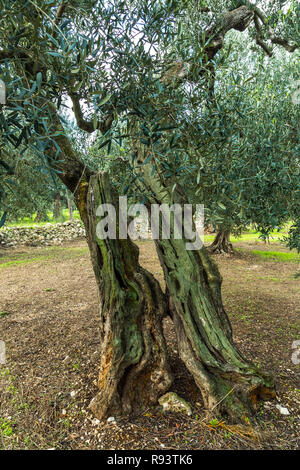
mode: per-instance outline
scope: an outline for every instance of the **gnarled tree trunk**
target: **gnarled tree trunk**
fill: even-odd
[[[155,241],[159,258],[163,269],[169,297],[170,309],[174,324],[177,337],[179,354],[200,389],[206,408],[228,416],[234,421],[240,421],[253,415],[255,406],[260,399],[275,397],[273,379],[259,370],[242,356],[233,341],[230,323],[223,306],[221,295],[221,276],[216,265],[210,258],[205,247],[195,251],[187,251],[186,246],[187,240],[174,238],[172,230],[170,239],[159,239]],[[157,179],[152,173],[151,166],[144,165],[142,183],[151,203],[158,204],[171,204],[171,197],[162,181]],[[183,193],[176,190],[172,196],[172,203],[184,204],[185,200]]]
[[[113,413],[128,413],[157,400],[159,396],[169,389],[172,381],[162,329],[162,319],[168,309],[165,297],[153,276],[139,266],[137,248],[128,240],[103,240],[96,237],[97,205],[111,202],[118,209],[118,203],[106,175],[93,176],[82,167],[74,170],[73,159],[65,158],[66,171],[60,175],[74,193],[77,206],[86,228],[91,257],[99,290],[101,306],[100,316],[101,360],[99,379],[99,392],[91,404],[94,413],[101,418]],[[177,240],[172,232],[169,240],[157,240],[156,245],[160,261],[163,267],[167,288],[169,304],[177,336],[179,354],[194,378],[201,392],[207,409],[229,415],[235,422],[252,415],[253,407],[261,398],[274,396],[273,380],[259,370],[242,356],[233,342],[230,324],[222,303],[221,294],[221,277],[216,266],[211,260],[204,248],[197,251],[186,251],[185,240]],[[139,181],[150,203],[185,203],[184,198],[177,190],[171,194],[164,182],[152,173],[152,164],[141,165],[143,176]],[[62,141],[67,157],[71,153],[68,142]]]
[[[208,251],[213,254],[217,253],[219,254],[223,253],[230,254],[234,252],[234,250],[231,242],[230,241],[230,230],[222,230],[222,228],[219,228],[212,244],[208,247]]]
[[[101,362],[99,376],[99,392],[90,405],[95,415],[100,418],[113,414],[128,414],[157,401],[159,397],[168,390],[172,382],[172,376],[168,363],[166,344],[162,330],[162,319],[166,314],[166,300],[159,284],[151,274],[140,266],[138,260],[138,248],[128,239],[102,239],[97,237],[97,222],[96,209],[101,204],[113,204],[118,213],[118,200],[112,189],[106,174],[102,173],[91,177],[89,182],[81,182],[77,197],[77,203],[86,228],[91,257],[100,296],[100,324]],[[119,222],[117,213],[117,227]]]

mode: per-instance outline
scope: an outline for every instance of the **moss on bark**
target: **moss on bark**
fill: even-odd
[[[186,242],[191,240],[175,239],[172,229],[170,239],[162,239],[156,240],[156,247],[163,270],[169,298],[170,311],[174,322],[180,356],[191,373],[202,394],[206,408],[230,417],[232,421],[242,421],[254,415],[255,407],[258,401],[264,397],[270,398],[275,396],[273,379],[244,358],[234,343],[232,336],[231,325],[222,303],[221,288],[222,279],[217,267],[210,257],[205,247],[199,250],[190,251],[186,250]],[[143,165],[143,178],[139,180],[151,203],[159,204],[186,203],[184,193],[179,187],[173,192],[172,199],[162,180],[153,175],[151,165]]]
[[[118,200],[112,189],[107,175],[103,173],[91,177],[86,194],[86,203],[81,196],[79,205],[84,214],[90,252],[100,296],[100,324],[101,358],[99,377],[99,392],[91,403],[91,408],[97,417],[103,418],[111,414],[128,414],[157,401],[159,396],[168,390],[172,382],[172,375],[169,368],[166,345],[162,330],[162,320],[167,306],[165,297],[158,283],[153,276],[138,264],[138,248],[128,239],[102,239],[97,236],[96,228],[97,224],[96,209],[102,203],[112,203],[118,209]]]

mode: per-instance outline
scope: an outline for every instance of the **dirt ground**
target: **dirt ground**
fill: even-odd
[[[300,339],[300,288],[299,263],[264,259],[251,253],[253,249],[287,251],[279,245],[250,244],[242,243],[234,245],[239,250],[232,256],[220,255],[214,256],[224,277],[223,290],[224,302],[233,326],[235,340],[244,355],[275,375],[277,386],[277,401],[261,403],[258,412],[259,427],[235,427],[206,415],[199,392],[177,355],[176,344],[171,321],[166,319],[165,329],[176,381],[171,389],[190,402],[194,411],[191,417],[169,413],[163,414],[159,406],[150,408],[138,416],[127,419],[116,419],[116,423],[98,422],[87,408],[97,390],[96,383],[99,360],[98,311],[96,287],[85,240],[55,247],[23,247],[0,251],[0,339],[6,342],[7,363],[0,366],[0,449],[246,449],[295,449],[299,448],[300,400],[299,365],[292,363],[292,353],[296,357],[293,342]],[[152,242],[140,242],[140,261],[163,283],[162,273]],[[283,415],[276,407],[276,403],[288,408],[289,415]]]

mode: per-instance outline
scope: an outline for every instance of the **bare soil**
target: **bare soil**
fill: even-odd
[[[191,417],[169,413],[163,414],[159,406],[152,407],[129,419],[116,419],[116,423],[98,422],[88,409],[89,402],[97,392],[97,377],[99,361],[98,306],[96,286],[85,240],[56,247],[22,247],[0,251],[0,339],[6,342],[7,363],[0,366],[0,448],[5,449],[252,449],[295,449],[299,448],[300,398],[299,365],[292,363],[293,342],[300,337],[299,309],[300,301],[300,278],[294,275],[299,269],[298,263],[262,259],[250,253],[252,249],[286,251],[280,245],[246,244],[235,245],[239,250],[233,255],[215,255],[224,279],[223,288],[224,303],[233,326],[235,340],[244,355],[275,375],[277,386],[277,401],[261,404],[257,413],[260,426],[236,427],[206,415],[199,392],[177,354],[176,343],[171,321],[166,319],[165,330],[176,381],[171,389],[190,402],[194,411]],[[141,263],[163,283],[163,278],[153,242],[139,242]],[[275,404],[280,404],[289,410],[290,415],[281,415]]]

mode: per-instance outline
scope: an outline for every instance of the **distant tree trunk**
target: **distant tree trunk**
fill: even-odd
[[[169,239],[160,239],[155,241],[159,258],[164,271],[165,280],[169,297],[169,303],[176,333],[179,353],[181,358],[192,375],[201,392],[206,408],[222,415],[229,417],[234,421],[242,421],[246,418],[252,416],[257,402],[265,398],[275,397],[273,379],[259,370],[242,356],[233,341],[230,323],[223,306],[221,294],[221,286],[222,278],[215,263],[211,260],[205,248],[194,251],[186,250],[186,240],[174,239],[174,231]],[[143,169],[143,177],[140,181],[151,203],[160,204],[164,203],[171,204],[170,192],[164,187],[163,182],[152,175],[152,169],[150,165],[145,165]],[[176,190],[172,195],[172,203],[184,204],[185,200],[183,192]]]
[[[140,266],[138,261],[139,253],[138,248],[128,239],[101,239],[96,236],[97,224],[96,209],[101,204],[112,203],[118,213],[118,198],[113,192],[106,174],[91,176],[89,183],[81,183],[77,200],[78,209],[85,224],[92,262],[100,296],[100,325],[101,359],[99,378],[99,391],[90,406],[96,416],[100,419],[111,415],[135,412],[146,406],[157,402],[158,398],[168,390],[173,381],[168,362],[166,345],[162,329],[162,318],[166,315],[167,303],[159,284],[151,274]]]
[[[68,206],[69,216],[70,221],[73,221],[74,220],[73,213],[72,201],[71,200],[68,196],[68,193],[67,195],[67,202]]]
[[[218,229],[217,233],[213,242],[208,248],[208,251],[213,254],[218,253],[225,253],[230,254],[234,252],[234,250],[231,242],[230,241],[230,230],[226,230]]]
[[[62,212],[61,197],[59,192],[57,192],[55,196],[55,198],[53,208],[53,217],[56,221],[57,220],[62,218]]]
[[[45,209],[38,209],[37,212],[36,216],[34,220],[34,221],[38,223],[39,222],[46,222],[50,219],[48,217],[47,210]]]

